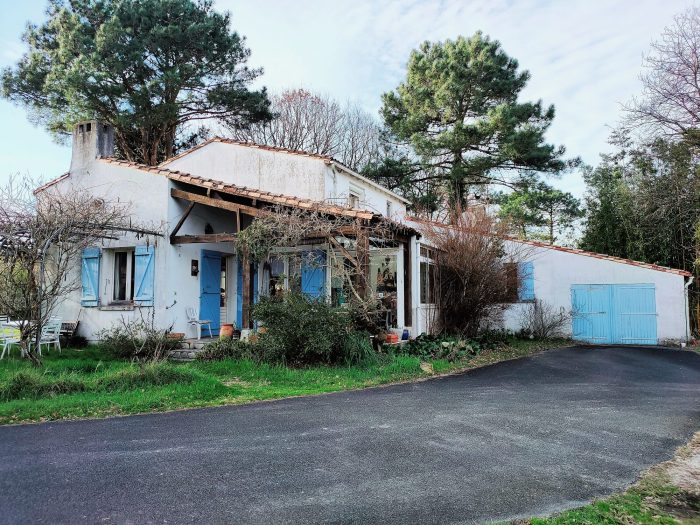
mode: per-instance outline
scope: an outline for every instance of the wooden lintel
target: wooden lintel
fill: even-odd
[[[261,210],[260,209],[245,205],[214,198],[182,190],[175,188],[171,188],[171,195],[172,197],[204,205],[246,214],[256,217],[260,215]]]
[[[217,233],[213,234],[183,235],[175,236],[171,236],[170,240],[171,244],[209,243],[226,242],[231,242],[236,240],[237,234],[233,233]]]

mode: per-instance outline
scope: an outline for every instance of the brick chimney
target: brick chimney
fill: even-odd
[[[70,173],[83,173],[87,172],[98,157],[110,157],[114,155],[114,131],[113,127],[95,120],[90,120],[76,124],[73,131],[72,144],[72,153],[70,169]]]

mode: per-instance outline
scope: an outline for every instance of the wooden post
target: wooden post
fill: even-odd
[[[358,264],[358,269],[357,290],[360,297],[367,299],[370,291],[369,286],[370,253],[369,240],[369,235],[367,230],[363,228],[359,220],[356,224],[356,256]]]
[[[412,326],[412,271],[411,242],[411,237],[403,242],[402,246],[403,250],[404,282],[404,325],[408,326]]]
[[[242,325],[241,329],[246,328],[250,328],[250,305],[251,301],[250,278],[250,262],[247,248],[243,248],[243,255],[240,262],[243,266],[242,271],[242,284],[243,288],[242,293]]]

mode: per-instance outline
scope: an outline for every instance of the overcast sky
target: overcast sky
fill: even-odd
[[[273,91],[297,87],[318,91],[344,101],[351,100],[377,115],[381,93],[392,89],[403,79],[408,53],[424,40],[436,41],[481,31],[500,41],[508,54],[518,60],[522,68],[529,70],[532,78],[523,95],[524,100],[542,99],[545,104],[555,104],[557,115],[547,138],[552,142],[565,145],[571,156],[581,156],[586,163],[597,164],[599,153],[607,150],[608,129],[620,118],[620,104],[639,91],[638,77],[644,52],[676,14],[693,3],[686,0],[460,0],[429,1],[313,0],[282,1],[216,0],[217,9],[232,11],[234,29],[246,37],[252,52],[251,64],[266,70],[260,82]],[[0,101],[0,184],[12,173],[28,173],[35,177],[52,178],[68,170],[70,149],[53,143],[48,134],[28,122],[25,111],[4,101]],[[46,0],[0,0],[0,67],[14,63],[23,52],[20,36],[27,21],[42,22]],[[579,174],[568,174],[554,184],[581,196],[584,187]]]

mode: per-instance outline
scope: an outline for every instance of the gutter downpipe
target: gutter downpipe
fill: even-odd
[[[691,275],[688,280],[684,287],[685,310],[686,338],[686,344],[689,343],[690,339],[689,313],[689,288],[694,281],[695,277]]]

